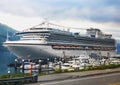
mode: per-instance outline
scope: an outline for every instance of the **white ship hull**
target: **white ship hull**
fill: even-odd
[[[10,43],[12,42],[3,44],[13,53],[18,57],[25,59],[41,59],[39,58],[44,59],[48,58],[52,57],[50,58],[59,57],[64,58],[66,55],[66,57],[75,56],[80,56],[82,54],[87,54],[89,55],[91,53],[95,53],[99,54],[97,53],[101,52],[101,55],[106,56],[107,56],[108,52],[109,52],[111,56],[114,55],[115,55],[115,51],[105,51],[89,50],[65,50],[57,49],[53,49],[51,45],[43,43],[35,43],[37,42],[33,43],[32,42],[26,43],[21,42],[17,41],[19,42]]]

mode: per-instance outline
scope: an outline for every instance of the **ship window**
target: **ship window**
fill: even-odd
[[[95,38],[95,35],[91,35],[91,38]]]
[[[53,30],[53,28],[46,28],[49,30]]]

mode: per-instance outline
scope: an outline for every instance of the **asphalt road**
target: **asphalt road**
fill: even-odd
[[[42,83],[36,84],[39,85],[120,85],[120,73],[112,73],[112,74],[98,75],[100,76],[96,75],[98,76],[85,77],[74,79],[65,80],[61,81],[56,81],[52,82]]]

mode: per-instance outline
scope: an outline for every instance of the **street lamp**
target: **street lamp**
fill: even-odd
[[[59,61],[59,68],[61,71],[61,61]]]
[[[100,51],[99,53],[99,58],[100,66],[102,63],[102,56]]]
[[[48,68],[48,75],[49,73],[49,58],[47,58]]]
[[[30,58],[29,60],[28,58],[28,62],[31,62]]]
[[[15,73],[17,73],[17,64],[18,60],[16,58],[15,61],[15,65],[14,63]]]
[[[41,64],[42,60],[39,60],[39,66],[38,70],[39,68],[39,74],[41,71]]]
[[[24,59],[22,59],[22,71],[24,77]]]
[[[11,74],[10,70],[8,70],[8,75],[10,79],[10,72]]]
[[[110,63],[110,53],[108,51],[107,54],[109,65]]]
[[[64,59],[62,57],[62,63],[64,63]]]
[[[54,58],[54,63],[56,63],[56,58]]]

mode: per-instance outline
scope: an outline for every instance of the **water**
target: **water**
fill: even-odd
[[[13,63],[16,57],[14,55],[7,51],[3,52],[0,52],[0,75],[5,74],[7,74],[9,69],[11,69],[11,72],[15,71],[14,70],[14,68],[10,68],[7,66],[11,63]]]
[[[7,74],[10,69],[13,74],[14,68],[11,68],[6,65],[0,65],[0,75],[5,74]]]
[[[15,62],[15,59],[18,57],[16,57],[11,53],[8,51],[6,51],[2,52],[4,51],[0,52],[0,75],[7,74],[8,74],[8,71],[10,71],[10,73],[15,73],[15,68],[13,67],[7,66],[10,64]],[[21,73],[23,71],[21,70],[17,70],[17,73]],[[30,70],[25,70],[25,73],[30,73]],[[39,72],[35,70],[34,72]]]
[[[4,66],[0,66],[1,67],[3,68],[0,70],[0,75],[7,74],[8,72],[9,70],[10,72],[11,73],[15,73],[14,68],[11,68],[7,66],[2,67]]]

